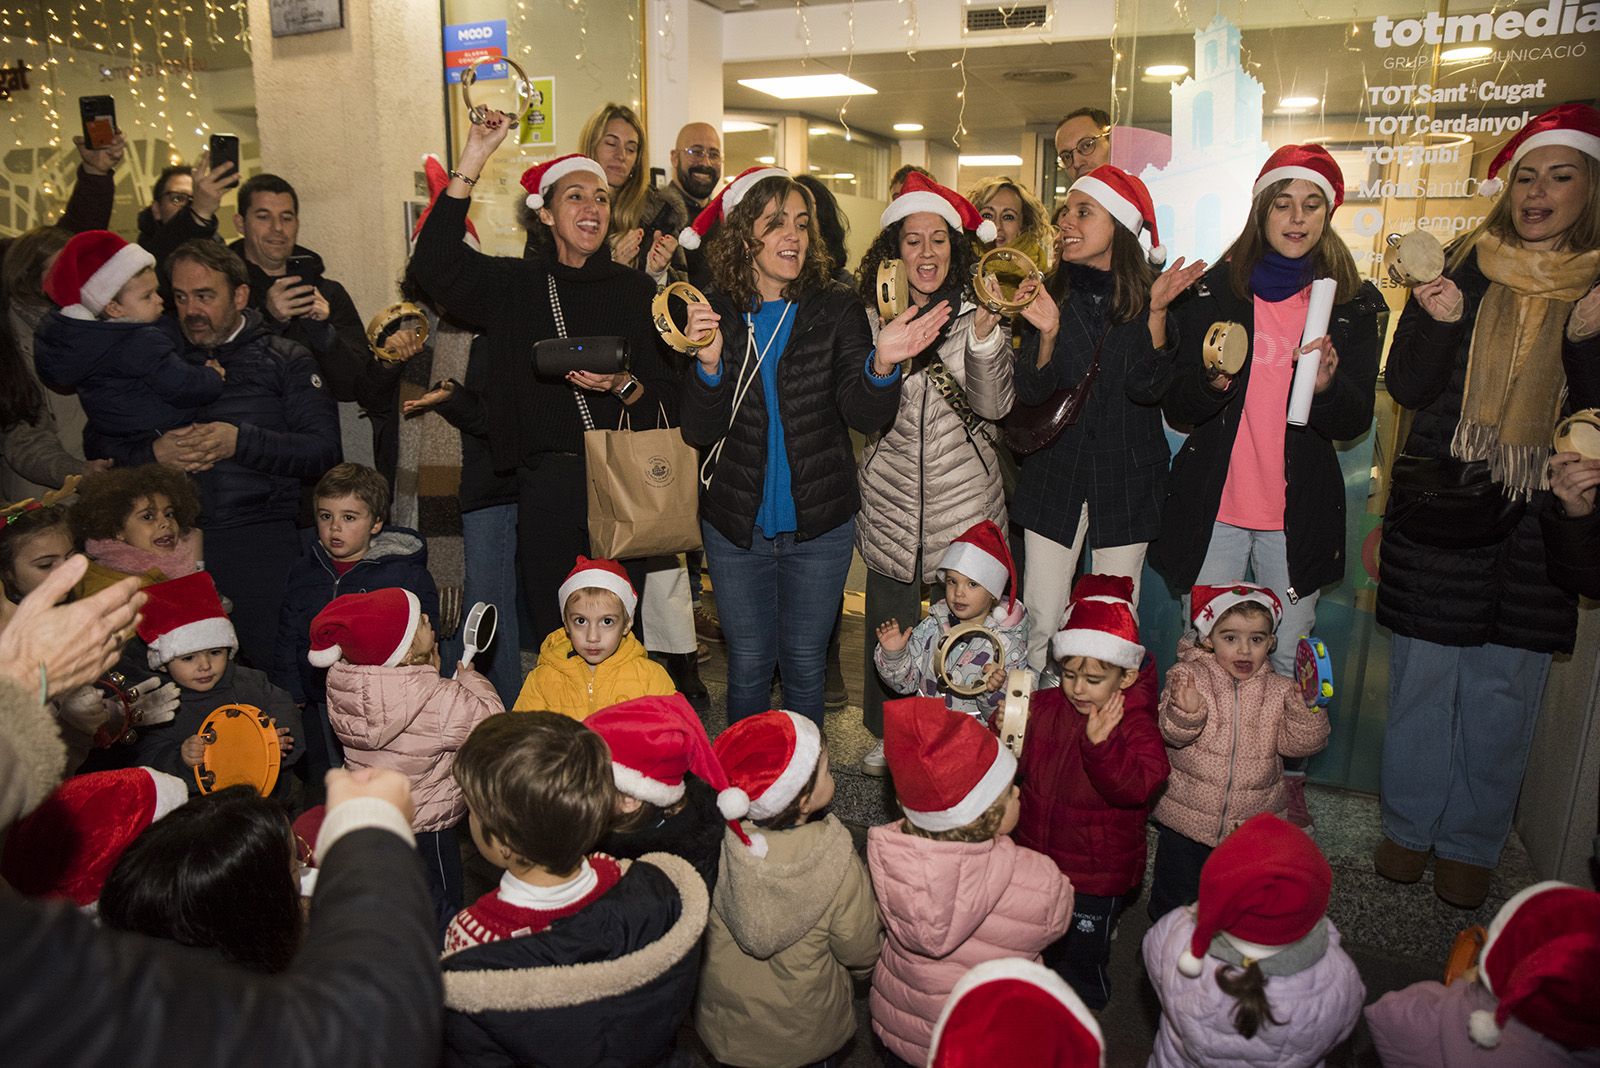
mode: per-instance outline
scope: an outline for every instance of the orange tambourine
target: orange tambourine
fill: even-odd
[[[204,721],[198,733],[206,747],[201,761],[194,769],[196,780],[202,793],[211,793],[234,785],[249,785],[263,796],[270,794],[278,778],[281,757],[275,723],[271,717],[253,705],[229,704],[218,707]]]

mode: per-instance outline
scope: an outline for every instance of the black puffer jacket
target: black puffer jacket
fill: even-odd
[[[689,861],[705,883],[708,892],[714,892],[719,871],[723,839],[728,825],[718,808],[716,791],[698,777],[685,774],[685,806],[677,813],[662,818],[655,824],[628,831],[613,831],[600,840],[599,851],[620,859],[634,859],[653,852],[665,852]]]
[[[852,519],[861,503],[849,429],[869,434],[888,428],[897,410],[902,377],[899,373],[889,385],[877,386],[868,377],[868,361],[874,346],[867,318],[858,296],[840,283],[832,283],[802,296],[794,313],[796,319],[778,367],[779,409],[784,426],[800,540],[821,535]],[[723,364],[719,383],[710,387],[695,371],[685,374],[682,397],[682,435],[691,444],[705,451],[727,434],[723,450],[714,467],[712,485],[701,493],[701,516],[732,543],[747,548],[752,544],[755,517],[762,499],[766,465],[768,419],[760,373],[756,373],[730,430],[733,394],[747,362],[749,326],[728,298],[714,292],[708,298],[721,318]]]
[[[1548,558],[1549,576],[1563,589],[1586,597],[1600,598],[1600,509],[1578,518],[1566,516],[1553,500],[1541,517]]]
[[[1238,322],[1253,336],[1253,303],[1233,294],[1226,262],[1210,269],[1196,286],[1193,296],[1173,307],[1179,327],[1179,353],[1174,377],[1161,405],[1169,423],[1192,432],[1176,456],[1168,482],[1159,538],[1151,545],[1149,560],[1176,595],[1188,594],[1203,564],[1227,477],[1252,369],[1254,350],[1227,390],[1219,392],[1208,385],[1203,364],[1203,341],[1213,322]],[[1371,429],[1380,346],[1380,317],[1385,305],[1376,287],[1365,282],[1350,301],[1334,306],[1329,331],[1340,361],[1330,387],[1314,399],[1307,427],[1289,427],[1285,439],[1286,500],[1284,522],[1291,589],[1307,593],[1341,580],[1345,566],[1345,490],[1334,442],[1357,438]]]
[[[1550,579],[1540,514],[1552,506],[1548,493],[1538,493],[1511,534],[1498,544],[1472,549],[1443,549],[1421,545],[1386,527],[1383,536],[1376,618],[1396,633],[1445,645],[1467,647],[1491,643],[1537,652],[1571,652],[1576,630],[1576,599]],[[1472,253],[1450,276],[1464,294],[1465,312],[1457,323],[1440,323],[1410,299],[1398,324],[1386,368],[1386,385],[1394,400],[1417,414],[1402,451],[1414,456],[1447,457],[1459,418],[1475,315],[1489,284]],[[1579,344],[1565,343],[1563,354],[1572,409],[1600,405],[1600,337]]]

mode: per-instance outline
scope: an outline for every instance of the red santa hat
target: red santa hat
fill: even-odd
[[[1015,604],[1017,583],[1015,569],[1005,536],[991,520],[983,520],[968,529],[950,543],[942,557],[936,573],[940,582],[945,581],[945,571],[956,571],[975,581],[994,596],[997,602],[1010,606]]]
[[[430,153],[423,156],[423,168],[429,192],[429,201],[427,206],[418,217],[410,238],[413,249],[427,219],[450,180],[447,171],[437,156]],[[465,223],[466,232],[464,240],[471,248],[480,249],[481,244],[476,230],[470,218]]]
[[[97,900],[107,877],[125,849],[150,825],[188,800],[188,785],[182,779],[144,766],[82,775],[66,780],[42,805],[8,831],[0,873],[19,892],[29,897],[65,897],[84,907]]]
[[[584,721],[586,726],[602,736],[610,747],[613,775],[618,790],[630,797],[665,808],[675,804],[685,796],[684,774],[689,771],[717,791],[717,807],[734,832],[747,846],[751,844],[737,821],[748,813],[751,799],[742,788],[733,787],[714,750],[704,727],[690,702],[681,694],[637,698],[601,709]]]
[[[880,227],[885,228],[914,214],[924,212],[937,214],[955,229],[972,232],[980,242],[987,243],[994,241],[997,235],[997,227],[993,221],[982,217],[977,208],[964,196],[919,172],[912,172],[907,177],[898,196],[893,199],[880,216]]]
[[[558,610],[564,614],[568,599],[579,589],[594,588],[606,590],[616,595],[622,603],[624,612],[630,619],[634,618],[638,600],[638,596],[621,564],[614,560],[602,559],[591,559],[580,555],[568,577],[558,589]]]
[[[1147,188],[1140,179],[1113,165],[1105,164],[1074,180],[1069,192],[1079,192],[1092,198],[1137,238],[1143,231],[1151,242],[1146,258],[1156,266],[1166,261],[1166,248],[1160,244],[1154,205]]]
[[[787,710],[773,710],[740,719],[721,732],[712,748],[732,787],[743,792],[747,799],[747,815],[754,820],[768,819],[782,812],[797,798],[810,780],[821,756],[822,737],[814,721]],[[758,856],[766,855],[766,839],[758,835],[746,842]]]
[[[1138,669],[1146,651],[1140,643],[1137,619],[1132,605],[1133,585],[1131,578],[1124,576],[1089,574],[1082,577],[1075,586],[1060,629],[1051,639],[1051,653],[1057,661],[1070,657],[1084,656],[1127,669]]]
[[[147,645],[147,662],[152,669],[159,669],[176,657],[216,648],[239,649],[236,632],[224,609],[213,580],[208,572],[197,571],[180,578],[151,585],[144,589],[147,599],[137,626],[137,634]]]
[[[1495,1011],[1475,1011],[1469,1018],[1469,1035],[1476,1044],[1489,1049],[1497,1046],[1508,1017],[1513,1017],[1544,1036],[1570,1049],[1600,1048],[1600,1017],[1594,1010],[1596,989],[1600,987],[1600,893],[1553,881],[1531,885],[1508,900],[1490,924],[1479,964],[1479,980],[1499,1000]]]
[[[1274,591],[1259,585],[1241,582],[1227,585],[1195,585],[1191,592],[1191,618],[1199,639],[1207,638],[1218,620],[1230,609],[1242,603],[1253,602],[1262,605],[1270,612],[1273,631],[1277,629],[1282,617],[1281,603]]]
[[[1330,213],[1341,205],[1344,199],[1344,183],[1340,167],[1327,150],[1318,144],[1284,145],[1272,153],[1264,165],[1252,189],[1252,198],[1260,196],[1264,190],[1280,180],[1304,179],[1319,187],[1331,204]]]
[[[1199,977],[1213,939],[1221,932],[1251,944],[1253,949],[1285,947],[1307,936],[1327,912],[1332,880],[1331,867],[1310,837],[1302,830],[1271,813],[1261,813],[1244,822],[1209,855],[1201,871],[1195,930],[1177,965],[1180,973],[1190,978]]]
[[[777,177],[789,178],[791,173],[781,168],[766,166],[755,166],[746,169],[725,186],[678,236],[680,245],[689,250],[698,249],[702,242],[745,197],[756,184],[768,178]]]
[[[96,318],[125,285],[143,271],[157,266],[154,256],[139,245],[129,243],[116,234],[105,230],[91,230],[76,234],[67,242],[46,274],[42,289],[67,317],[89,320]]]
[[[929,1068],[992,1068],[1003,1065],[1025,1065],[1031,1068],[1104,1068],[1104,1039],[1093,1014],[1063,979],[1043,964],[1018,958],[1002,958],[984,962],[972,968],[954,987],[935,1025],[930,1044]]]
[[[357,665],[395,667],[410,653],[422,616],[420,601],[412,591],[398,588],[387,588],[369,592],[341,595],[328,604],[312,621],[310,628],[310,649],[306,657],[313,666],[326,669],[341,660]]]
[[[1516,163],[1529,151],[1545,145],[1565,145],[1600,161],[1600,111],[1586,104],[1569,103],[1556,106],[1542,113],[1523,126],[1500,151],[1490,164],[1485,181],[1479,183],[1478,193],[1488,196],[1497,196],[1506,184],[1498,175],[1508,164],[1514,173]]]
[[[527,193],[526,202],[529,208],[536,210],[546,206],[545,195],[558,180],[573,173],[586,172],[593,174],[606,184],[608,178],[603,168],[596,160],[579,153],[560,156],[530,167],[521,176],[520,183]]]
[[[902,810],[916,827],[935,832],[953,830],[973,822],[1013,787],[1018,761],[977,718],[947,708],[942,699],[915,697],[884,702],[884,752]]]

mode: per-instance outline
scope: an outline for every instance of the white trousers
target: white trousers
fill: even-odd
[[[1086,540],[1089,521],[1088,504],[1084,502],[1072,545],[1066,546],[1033,531],[1024,529],[1025,573],[1024,601],[1030,618],[1029,664],[1035,672],[1042,671],[1048,662],[1050,639],[1059,629],[1069,599],[1078,561]],[[1091,551],[1089,569],[1091,573],[1128,576],[1133,582],[1133,602],[1137,609],[1148,541],[1124,545],[1096,548]]]

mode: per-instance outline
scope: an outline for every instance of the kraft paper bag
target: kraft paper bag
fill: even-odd
[[[588,522],[592,554],[600,558],[623,559],[674,554],[702,547],[698,513],[698,457],[676,428],[641,430],[586,430],[584,440],[588,486]]]

